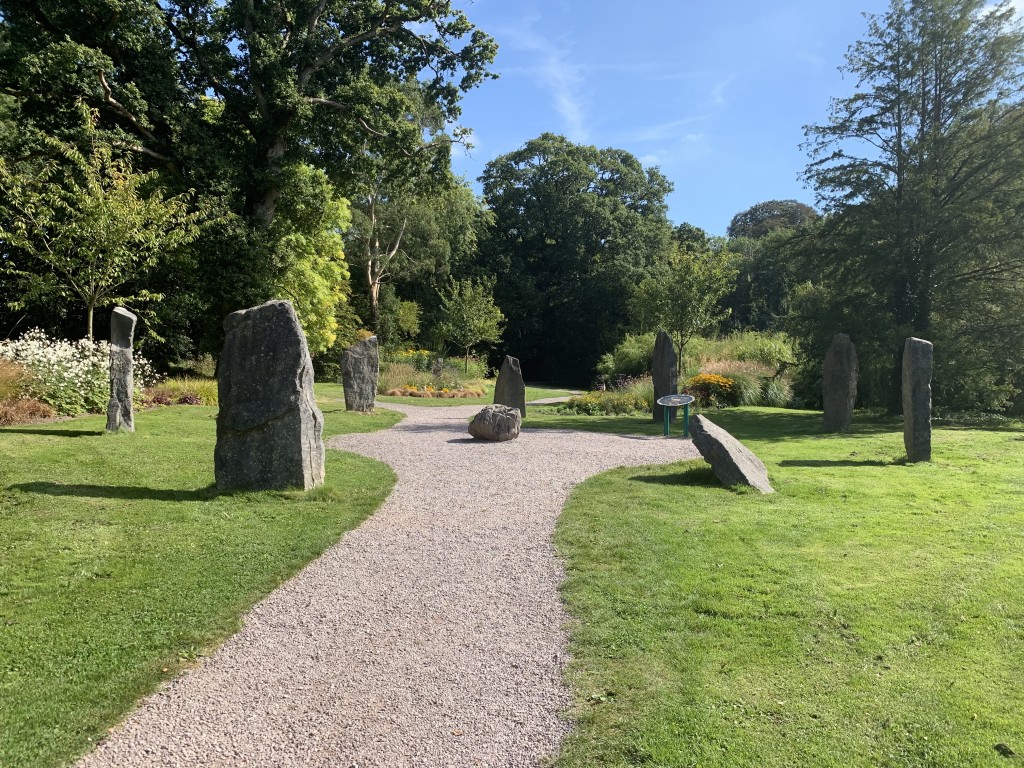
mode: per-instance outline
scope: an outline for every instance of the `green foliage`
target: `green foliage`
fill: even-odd
[[[612,352],[604,354],[599,361],[596,369],[599,374],[609,378],[617,376],[641,376],[650,372],[656,333],[652,332],[638,335],[628,334],[615,346]]]
[[[665,200],[673,185],[656,169],[647,169],[627,151],[574,144],[561,136],[545,133],[519,149],[490,161],[481,177],[485,199],[495,217],[481,248],[481,268],[497,271],[495,299],[509,321],[505,342],[531,374],[547,380],[590,382],[597,360],[620,340],[629,326],[628,300],[630,291],[656,260],[663,259],[671,247]]]
[[[149,405],[195,405],[218,406],[218,383],[216,379],[185,376],[168,378],[146,388],[142,395],[143,402]]]
[[[0,358],[15,362],[30,374],[18,384],[23,394],[37,399],[51,406],[62,415],[76,415],[88,412],[102,412],[106,409],[110,393],[110,351],[108,342],[94,342],[86,338],[75,342],[48,338],[40,329],[32,329],[16,340],[0,342]],[[135,352],[133,377],[137,398],[143,389],[157,378],[147,360]]]
[[[575,702],[567,715],[575,724],[557,761],[562,768],[635,765],[781,768],[785,766],[979,766],[1009,763],[993,746],[1024,744],[1024,692],[1017,683],[1024,658],[1019,587],[1024,576],[1020,545],[1021,430],[936,429],[933,464],[902,465],[903,441],[899,421],[858,420],[849,436],[821,436],[820,413],[744,409],[717,412],[711,417],[764,460],[777,493],[769,496],[725,490],[703,462],[613,470],[578,485],[560,518],[555,541],[569,573],[562,594],[572,618],[569,679]],[[595,418],[561,417],[561,428],[590,427]],[[636,420],[614,419],[632,431]]]
[[[935,402],[951,405],[958,392],[980,400],[960,406],[999,407],[1007,403],[1006,394],[1024,384],[1024,361],[1006,351],[1018,347],[1024,323],[1024,158],[1020,137],[1024,124],[1024,29],[1014,21],[1011,4],[990,7],[982,0],[893,0],[886,14],[869,15],[867,36],[849,48],[846,69],[858,86],[857,93],[833,100],[829,122],[807,127],[811,157],[806,176],[831,214],[803,249],[801,272],[812,284],[802,291],[789,324],[800,340],[806,396],[812,397],[814,373],[834,333],[849,333],[857,347],[865,388],[862,402],[884,404],[895,412],[900,408],[900,356],[905,337],[914,335],[936,343]],[[971,372],[989,378],[984,387],[970,387]],[[985,391],[1000,392],[986,399]]]
[[[690,378],[683,387],[683,392],[694,396],[698,405],[704,407],[718,407],[737,404],[737,395],[734,381],[730,378],[715,374],[702,373]]]
[[[735,215],[727,228],[729,238],[744,238],[759,239],[779,230],[796,229],[819,218],[818,213],[810,206],[794,200],[773,200],[759,203]]]
[[[60,158],[37,165],[12,166],[0,156],[0,184],[6,192],[0,203],[0,237],[17,250],[3,269],[25,283],[31,293],[52,290],[74,297],[85,306],[87,337],[93,338],[93,310],[114,303],[131,303],[162,298],[143,289],[124,297],[116,293],[130,281],[139,279],[165,254],[190,242],[197,237],[200,213],[189,211],[191,199],[188,195],[167,196],[156,184],[156,172],[137,173],[128,159],[114,155],[112,148],[91,131],[89,155],[83,155],[73,146],[47,139],[44,145]]]
[[[711,250],[700,253],[679,249],[670,260],[655,272],[642,280],[636,287],[631,300],[635,316],[647,315],[654,324],[665,328],[672,335],[681,372],[686,343],[695,336],[715,329],[719,322],[729,315],[728,309],[723,309],[720,302],[732,286],[736,276],[727,253],[721,250]]]
[[[566,402],[558,406],[558,411],[562,413],[592,416],[603,415],[627,415],[643,413],[648,410],[647,404],[642,397],[627,390],[609,390],[607,391],[595,391],[572,397]]]
[[[780,377],[774,377],[763,380],[761,391],[761,405],[769,407],[782,408],[789,406],[792,400],[792,390],[787,379]]]
[[[350,226],[351,218],[348,201],[339,197],[324,172],[305,164],[292,167],[286,175],[278,208],[280,215],[275,218],[276,259],[281,265],[282,272],[276,293],[291,300],[305,333],[310,352],[314,356],[332,347],[337,339],[339,306],[347,301],[349,290],[349,272],[343,248],[342,233]]]
[[[653,413],[655,402],[655,393],[652,376],[648,375],[635,377],[620,384],[618,388],[631,394],[643,401],[644,405],[644,411]]]
[[[441,294],[441,321],[438,332],[441,337],[465,351],[465,369],[468,373],[469,358],[472,348],[482,343],[497,344],[501,339],[505,317],[493,301],[493,282],[451,279],[445,292]]]

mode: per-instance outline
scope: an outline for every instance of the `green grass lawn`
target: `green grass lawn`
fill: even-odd
[[[241,616],[249,607],[373,512],[386,496],[396,479],[387,465],[350,454],[328,451],[325,487],[311,492],[270,492],[218,495],[212,487],[216,408],[176,406],[137,413],[135,434],[104,434],[105,417],[92,416],[44,425],[0,429],[0,766],[55,766],[69,763],[129,711],[135,701],[237,630]],[[399,413],[381,411],[371,416],[345,413],[330,390],[321,393],[326,435],[383,428],[401,419]]]
[[[819,435],[820,413],[732,408],[709,415],[763,458],[778,493],[768,496],[722,488],[703,462],[614,470],[578,486],[560,520],[556,543],[569,564],[563,595],[574,618],[569,679],[576,697],[572,716],[578,724],[558,760],[560,766],[963,766],[1016,764],[1000,752],[1024,753],[1024,431],[1018,429],[937,429],[933,463],[906,465],[899,421],[855,419],[855,433],[845,436]]]
[[[376,400],[383,405],[390,403],[425,406],[487,405],[493,403],[493,383],[484,397],[459,399],[451,398],[426,398],[377,396]],[[526,385],[526,402],[537,399],[570,396],[570,391],[546,385]]]

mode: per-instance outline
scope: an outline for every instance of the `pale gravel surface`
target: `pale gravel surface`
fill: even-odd
[[[480,406],[437,408],[389,405],[408,417],[387,431],[333,437],[327,445],[387,461],[399,476],[392,495],[374,515],[247,614],[243,628],[212,655],[150,697],[79,766],[143,766],[533,766],[555,752],[570,726],[561,716],[571,700],[562,678],[567,658],[566,616],[557,591],[564,574],[551,542],[556,519],[573,485],[591,475],[616,466],[665,463],[697,456],[690,441],[549,430],[526,430],[514,441],[492,445],[468,438],[467,422]]]

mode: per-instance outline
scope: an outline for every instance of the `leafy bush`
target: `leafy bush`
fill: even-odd
[[[725,402],[719,403],[735,406],[753,406],[762,405],[762,378],[758,376],[742,370],[725,371],[720,374],[723,378],[732,382],[732,387]]]
[[[699,374],[688,380],[685,391],[694,396],[699,405],[705,407],[716,407],[731,404],[734,397],[733,393],[734,383],[731,379],[715,374]]]
[[[156,385],[147,388],[144,393],[143,400],[148,404],[155,405],[182,404],[216,406],[218,402],[218,385],[215,379],[185,376],[166,379]]]
[[[655,394],[652,376],[642,376],[627,380],[619,389],[630,393],[643,401],[646,411],[652,412],[655,404]]]
[[[625,390],[587,392],[583,395],[573,397],[558,407],[559,412],[583,415],[628,415],[647,412],[647,406],[643,399],[637,395]]]
[[[610,379],[619,376],[629,376],[633,377],[642,376],[651,372],[651,363],[656,337],[655,332],[641,335],[635,335],[629,334],[615,347],[613,351],[602,356],[596,368],[597,373]]]
[[[761,404],[765,406],[781,408],[790,405],[792,398],[792,389],[788,380],[782,377],[764,379],[762,384],[761,397]]]
[[[29,371],[30,377],[23,387],[23,393],[49,404],[59,413],[65,415],[76,415],[87,412],[101,412],[105,410],[109,397],[109,343],[84,339],[74,342],[49,338],[40,329],[32,329],[15,341],[0,342],[0,357],[16,362]],[[157,377],[147,360],[137,353],[134,357],[134,383],[139,396],[146,385],[154,383]]]

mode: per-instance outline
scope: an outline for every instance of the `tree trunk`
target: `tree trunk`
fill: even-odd
[[[468,365],[470,353],[470,349],[471,348],[467,347],[466,352],[464,368],[464,373],[468,373]]]
[[[93,340],[94,316],[95,300],[91,298],[87,304],[87,337],[90,342]]]

